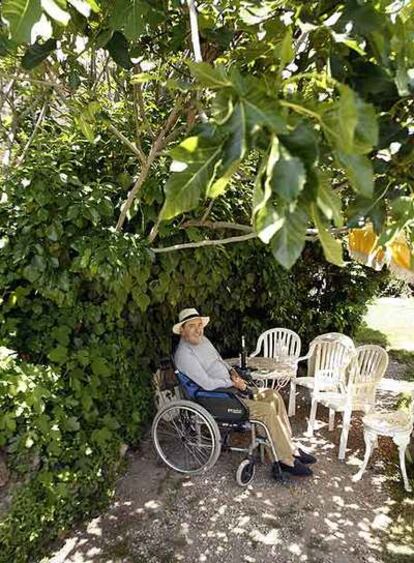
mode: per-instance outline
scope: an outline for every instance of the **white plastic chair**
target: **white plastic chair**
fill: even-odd
[[[377,444],[378,435],[391,437],[398,448],[401,473],[403,478],[404,487],[407,492],[411,492],[412,488],[408,480],[405,462],[405,455],[407,447],[409,444],[414,424],[414,397],[412,398],[410,413],[406,413],[401,411],[387,412],[374,412],[367,415],[363,418],[364,432],[364,438],[366,446],[365,454],[363,463],[357,474],[353,476],[353,481],[360,481],[366,468],[370,457]]]
[[[270,329],[264,332],[259,336],[256,349],[249,357],[254,357],[259,355],[270,358],[277,358],[282,362],[286,361],[291,362],[293,375],[291,381],[295,380],[298,359],[301,351],[301,339],[297,333],[288,328],[278,328]],[[295,394],[290,392],[288,415],[291,416],[291,412],[295,413]]]
[[[325,333],[321,335],[316,336],[312,342],[313,343],[320,341],[335,341],[343,343],[346,346],[353,350],[356,349],[353,340],[348,336],[342,333],[334,332],[329,333]],[[313,363],[311,360],[308,364],[308,376],[314,375],[314,368]]]
[[[274,328],[265,331],[259,336],[256,349],[249,357],[254,357],[260,355],[264,357],[273,358],[297,358],[300,356],[301,346],[301,340],[298,334],[291,330],[286,328]]]
[[[306,356],[300,357],[296,361],[308,360],[308,375],[304,377],[297,377],[291,381],[290,399],[289,404],[293,406],[289,411],[289,415],[295,415],[295,409],[296,385],[300,385],[313,391],[315,386],[315,375],[318,375],[318,388],[322,389],[336,391],[338,383],[344,376],[346,368],[351,358],[355,352],[355,347],[351,338],[341,333],[327,333],[318,336],[310,343],[308,352]]]
[[[375,405],[376,389],[388,366],[388,353],[380,347],[375,345],[358,346],[355,355],[348,367],[345,380],[337,392],[320,392],[315,398],[316,402],[329,408],[329,429],[333,431],[335,412],[343,412],[343,420],[338,459],[344,460],[352,413],[354,411],[360,411],[369,412]],[[310,426],[313,429],[314,421],[312,415],[316,416],[316,408],[311,415]]]

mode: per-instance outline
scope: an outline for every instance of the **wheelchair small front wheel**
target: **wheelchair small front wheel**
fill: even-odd
[[[162,461],[175,470],[182,473],[195,475],[210,469],[216,462],[220,454],[221,447],[220,434],[217,424],[211,414],[202,406],[186,400],[172,402],[163,408],[156,414],[152,427],[152,437],[155,448]]]
[[[244,459],[240,464],[237,470],[236,475],[236,480],[239,486],[244,487],[251,483],[255,477],[256,467],[254,461],[248,459]]]

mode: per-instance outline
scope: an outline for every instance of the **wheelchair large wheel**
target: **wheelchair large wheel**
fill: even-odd
[[[221,438],[217,424],[211,414],[203,407],[190,401],[181,400],[175,401],[161,409],[155,416],[152,427],[152,437],[155,448],[158,454],[167,465],[178,472],[195,475],[211,468],[216,462],[220,454],[221,446]]]

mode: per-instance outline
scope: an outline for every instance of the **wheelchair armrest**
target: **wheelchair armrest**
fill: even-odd
[[[249,419],[249,410],[240,397],[236,388],[231,387],[229,388],[220,388],[209,391],[201,389],[197,390],[194,396],[194,400],[203,406],[217,419],[226,422],[240,422]]]

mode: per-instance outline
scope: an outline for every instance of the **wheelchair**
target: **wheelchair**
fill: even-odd
[[[264,462],[264,449],[269,446],[276,461],[278,460],[268,429],[264,423],[250,418],[248,409],[234,388],[222,388],[211,391],[204,390],[183,373],[175,369],[180,398],[172,400],[158,410],[152,424],[152,438],[157,454],[166,465],[178,472],[189,475],[196,475],[207,471],[215,465],[222,450],[238,451],[247,454],[236,470],[236,480],[239,485],[245,487],[254,480],[258,460]],[[232,432],[250,432],[251,436],[249,447],[237,447],[229,445]],[[280,479],[283,480],[283,475],[280,469]]]

